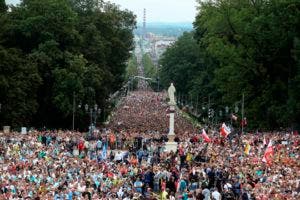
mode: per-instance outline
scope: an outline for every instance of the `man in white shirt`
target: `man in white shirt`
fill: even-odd
[[[231,183],[227,182],[224,186],[225,191],[226,190],[228,190],[232,189],[232,187]]]
[[[221,194],[219,193],[217,188],[215,188],[214,192],[212,194],[212,199],[215,200],[221,200]]]
[[[206,186],[205,189],[202,190],[202,194],[204,195],[204,200],[210,200],[210,191]]]
[[[118,162],[121,162],[123,159],[123,153],[119,151],[115,154],[115,159],[114,160]]]

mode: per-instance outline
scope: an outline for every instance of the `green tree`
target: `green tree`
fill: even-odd
[[[103,105],[108,96],[118,90],[125,80],[127,61],[130,57],[130,52],[134,46],[132,33],[135,26],[135,16],[130,12],[126,10],[122,11],[115,5],[108,3],[93,1],[73,1],[73,8],[78,14],[79,18],[79,22],[77,25],[77,29],[82,37],[82,43],[80,49],[87,61],[87,66],[88,68],[84,84],[86,96],[84,101],[91,101],[89,97],[95,95],[98,105]],[[82,2],[79,5],[78,2]]]
[[[53,70],[54,83],[53,86],[53,103],[58,106],[62,116],[66,117],[71,115],[72,111],[73,96],[74,92],[77,97],[83,96],[84,91],[84,87],[83,82],[87,71],[86,62],[82,55],[80,56],[75,56],[68,53],[66,62],[69,64],[63,68],[57,68]]]
[[[36,102],[32,111],[33,121],[30,117],[26,120],[36,126],[59,127],[70,127],[70,123],[65,123],[71,119],[73,94],[76,93],[77,102],[92,104],[96,103],[102,108],[108,96],[119,88],[124,82],[127,61],[133,48],[133,36],[132,32],[135,27],[135,16],[127,10],[122,11],[114,4],[93,0],[23,0],[19,5],[11,8],[11,12],[6,13],[0,17],[0,45],[5,49],[13,49],[20,54],[20,59],[15,62],[31,63],[33,68],[37,68],[39,76],[42,80],[37,90],[33,85],[32,91]],[[4,64],[4,60],[0,60],[0,64]],[[11,53],[7,55],[16,55]]]
[[[5,2],[5,0],[0,0],[0,14],[3,13],[5,13],[7,10],[7,6]]]
[[[214,110],[222,109],[226,106],[230,106],[231,112],[235,103],[241,104],[242,94],[245,94],[245,115],[248,119],[252,128],[273,128],[293,126],[299,124],[299,96],[298,92],[299,88],[299,68],[300,2],[293,0],[250,1],[232,0],[199,1],[199,12],[194,23],[195,33],[186,33],[172,46],[164,53],[160,61],[161,65],[160,76],[165,87],[167,87],[171,81],[175,82],[178,93],[191,96],[192,95],[204,100],[210,96],[211,106]]]
[[[289,92],[289,97],[287,106],[287,110],[284,113],[284,117],[287,122],[288,120],[290,125],[291,123],[293,127],[296,128],[300,129],[300,92],[299,94],[300,88],[300,38],[295,38],[294,42],[294,46],[292,51],[294,60],[295,60],[296,64],[296,68],[294,77],[289,80],[289,89],[288,94]]]
[[[75,51],[77,42],[80,38],[80,36],[75,28],[77,20],[76,13],[71,8],[67,0],[59,1],[61,0],[45,0],[41,1],[35,0],[28,0],[22,2],[19,7],[14,7],[9,15],[11,21],[11,25],[9,30],[5,36],[4,45],[8,47],[16,47],[21,49],[24,53],[29,55],[34,61],[37,64],[40,76],[44,83],[38,88],[37,97],[39,108],[36,113],[34,123],[38,126],[44,126],[53,127],[57,126],[65,127],[65,115],[62,115],[66,109],[70,107],[65,105],[65,101],[58,101],[57,94],[58,93],[57,88],[64,88],[55,86],[55,80],[57,80],[57,70],[67,68],[70,62],[70,58],[76,58],[76,54],[79,54]],[[70,54],[74,54],[74,56],[70,56]],[[70,96],[65,99],[71,98]]]
[[[168,48],[166,52],[162,56],[160,62],[161,66],[160,73],[162,84],[166,87],[170,86],[170,82],[174,82],[177,88],[177,92],[185,95],[189,94],[198,95],[203,96],[208,95],[212,90],[204,88],[211,88],[212,73],[213,69],[211,69],[212,64],[208,57],[203,49],[201,49],[194,38],[194,32],[189,32],[191,33],[186,32],[176,41],[174,45]],[[201,91],[198,89],[201,88]]]
[[[223,1],[216,1],[200,2],[200,11],[194,24],[196,29],[197,40],[219,64],[216,68],[214,82],[221,93],[225,104],[232,104],[236,101],[240,100],[242,93],[245,93],[246,99],[246,115],[252,119],[252,125],[258,127],[273,127],[286,126],[290,123],[286,120],[294,116],[283,117],[287,110],[287,105],[289,80],[294,80],[296,65],[292,57],[291,51],[293,46],[294,39],[299,37],[299,2],[291,0],[285,1],[280,0],[264,1],[249,1],[229,0]]]
[[[38,104],[36,98],[36,93],[41,81],[37,68],[36,64],[27,56],[23,54],[20,50],[16,49],[5,49],[0,46],[0,55],[1,59],[0,66],[0,95],[1,111],[0,115],[1,125],[10,125],[14,127],[19,126],[26,126],[30,125],[30,120],[38,108]]]
[[[133,55],[129,60],[127,65],[126,72],[126,78],[127,80],[131,78],[129,77],[137,76],[138,74],[138,66],[137,59],[135,55]]]
[[[144,70],[145,76],[149,78],[156,79],[157,75],[157,72],[156,67],[152,61],[152,60],[149,54],[144,54],[142,57],[142,63]]]

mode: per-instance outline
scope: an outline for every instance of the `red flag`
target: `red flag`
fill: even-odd
[[[202,131],[202,136],[205,142],[210,143],[211,141],[211,140],[206,133],[204,129]]]
[[[247,118],[245,116],[243,120],[242,118],[241,125],[241,126],[245,126],[243,127],[247,126]]]
[[[226,138],[231,132],[230,128],[225,125],[227,124],[223,123],[221,128],[220,131],[220,135]]]
[[[262,161],[265,162],[270,165],[272,162],[272,158],[274,154],[273,146],[272,144],[272,140],[270,140],[266,150],[263,157]]]

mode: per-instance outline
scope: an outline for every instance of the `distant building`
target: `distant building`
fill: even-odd
[[[172,46],[175,42],[177,40],[170,40],[170,38],[166,40],[160,40],[156,42],[155,47],[156,51],[156,55],[159,59],[161,55],[166,51],[168,47]]]
[[[141,54],[143,54],[148,53],[151,57],[155,65],[156,64],[157,64],[159,59],[163,53],[167,50],[167,48],[174,44],[177,39],[176,37],[170,37],[158,35],[155,34],[148,31],[145,37],[142,36],[140,37],[136,35],[135,38],[136,49],[135,50],[135,54],[141,56]]]

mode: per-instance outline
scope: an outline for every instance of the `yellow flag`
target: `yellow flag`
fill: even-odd
[[[244,152],[246,155],[249,155],[251,148],[250,144],[248,142],[245,147]]]

